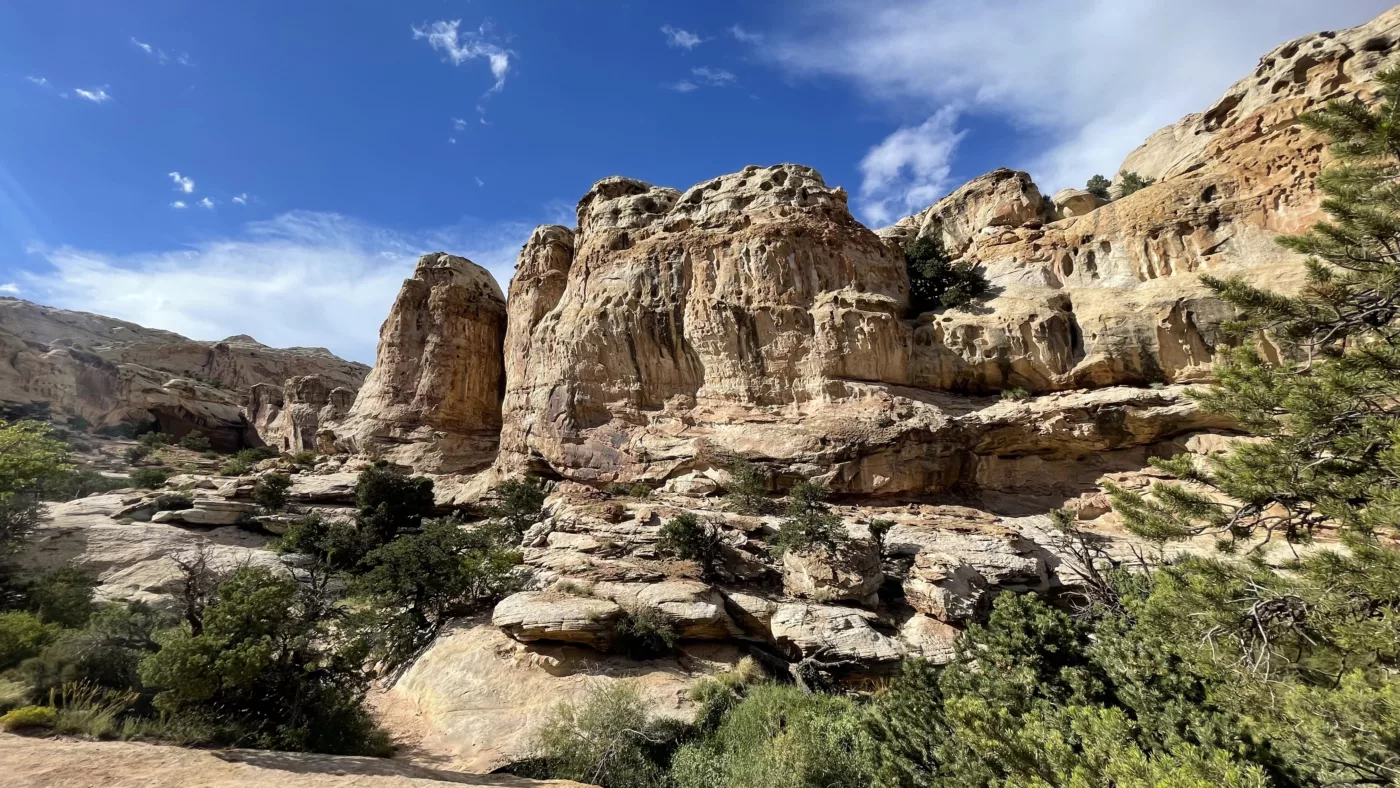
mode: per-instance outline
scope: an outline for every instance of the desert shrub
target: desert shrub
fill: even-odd
[[[695,561],[700,568],[702,578],[708,578],[714,571],[721,556],[722,536],[719,526],[710,521],[701,522],[693,513],[683,513],[665,523],[660,530],[657,545],[661,550],[671,553],[682,559]]]
[[[494,488],[493,493],[497,501],[487,508],[487,515],[508,533],[514,535],[517,540],[532,526],[540,521],[546,494],[539,480],[531,476],[521,480],[507,481]]]
[[[906,266],[910,282],[910,313],[911,318],[935,309],[965,307],[990,295],[991,287],[980,267],[971,263],[951,261],[938,240],[932,236],[921,236],[911,243],[906,250]]]
[[[359,474],[356,486],[356,497],[358,508],[359,528],[371,537],[375,546],[389,542],[401,532],[418,529],[423,519],[433,513],[434,505],[432,480],[424,477],[412,477],[387,466],[377,466],[366,469]]]
[[[96,610],[83,628],[64,630],[37,656],[25,661],[18,672],[25,680],[35,701],[46,699],[66,685],[83,684],[115,690],[140,692],[143,702],[150,700],[141,683],[138,670],[141,658],[159,649],[154,636],[158,630],[172,625],[171,617],[143,603],[131,603],[127,605],[111,604]]]
[[[335,570],[346,571],[357,567],[366,554],[378,546],[371,536],[352,523],[328,522],[317,515],[309,515],[293,522],[279,540],[276,548],[281,552],[311,555]]]
[[[90,469],[72,469],[57,476],[44,484],[42,490],[42,499],[50,501],[69,501],[87,497],[93,494],[106,492],[127,486],[126,479],[105,476],[98,472]]]
[[[625,610],[615,623],[614,632],[613,650],[635,660],[655,659],[670,654],[678,639],[675,629],[661,614],[646,606],[633,610]]]
[[[1096,174],[1087,181],[1085,189],[1088,192],[1105,200],[1111,199],[1110,193],[1111,181],[1101,174]]]
[[[162,493],[156,497],[154,503],[158,511],[182,511],[194,508],[193,496],[188,492],[173,492],[171,493]]]
[[[806,788],[810,786],[865,788],[869,785],[859,753],[861,741],[857,709],[853,701],[820,694],[810,694],[792,685],[763,684],[748,689],[744,696],[727,711],[714,731],[700,740],[681,747],[675,754],[670,775],[678,788],[728,788],[732,786],[770,786],[774,788]]]
[[[241,449],[234,455],[234,459],[250,465],[250,466],[264,460],[276,458],[278,454],[275,450],[270,447],[264,446]]]
[[[215,451],[210,450],[201,452],[200,458],[204,460],[218,460],[221,455]]]
[[[813,549],[837,550],[847,539],[846,527],[840,517],[832,513],[825,502],[830,493],[824,485],[807,479],[793,486],[789,493],[788,502],[778,535],[772,541],[773,554],[778,557],[788,551],[802,551]]]
[[[1119,191],[1121,197],[1126,197],[1134,193],[1155,183],[1155,179],[1141,176],[1137,172],[1124,171],[1119,174]]]
[[[139,698],[139,692],[107,689],[85,682],[73,682],[64,685],[52,694],[51,706],[57,709],[53,729],[60,734],[78,735],[99,739],[114,738],[122,729],[121,718],[134,707]]]
[[[179,445],[183,448],[192,451],[203,452],[211,449],[211,444],[208,436],[201,432],[195,431],[187,434],[179,440]]]
[[[285,474],[273,472],[264,474],[258,478],[254,485],[252,497],[255,502],[270,511],[278,511],[284,508],[288,501],[288,492],[293,483],[292,478]]]
[[[74,415],[67,418],[65,423],[70,428],[82,432],[88,432],[91,428],[91,422],[81,415]]]
[[[773,501],[768,497],[771,481],[769,474],[757,465],[746,461],[738,461],[729,468],[731,479],[726,491],[726,499],[734,510],[742,513],[758,515],[773,511]]]
[[[1003,389],[1000,394],[1001,399],[1009,401],[1026,401],[1032,399],[1033,395],[1024,388],[1014,387],[1013,388]]]
[[[265,748],[348,754],[384,754],[388,744],[362,704],[369,680],[362,666],[367,653],[364,643],[335,623],[341,614],[323,581],[304,585],[260,567],[244,567],[218,586],[216,596],[193,621],[158,635],[160,649],[142,660],[139,671],[142,682],[157,692],[153,703],[163,713],[177,717],[190,715],[212,721],[218,741]]]
[[[40,617],[32,613],[22,611],[0,612],[0,671],[15,667],[25,660],[38,655],[58,636],[59,626],[44,623]]]
[[[167,433],[155,431],[142,434],[138,440],[138,444],[147,447],[152,450],[171,445],[174,441],[173,436]]]
[[[874,542],[883,554],[885,535],[893,528],[896,522],[886,519],[876,518],[871,520],[868,525],[868,529]]]
[[[142,467],[130,471],[129,482],[132,487],[147,489],[156,489],[162,487],[170,477],[169,471],[156,467]]]
[[[15,731],[39,728],[49,729],[54,727],[57,717],[57,710],[50,706],[26,706],[9,711],[0,717],[0,729],[7,731]]]
[[[28,705],[29,701],[29,689],[28,684],[0,674],[0,715],[17,708]]]
[[[45,623],[54,624],[64,628],[75,628],[85,626],[96,608],[93,598],[96,579],[93,575],[77,567],[65,567],[45,574],[28,588],[26,593],[28,605]]]
[[[376,610],[389,611],[395,629],[379,640],[376,657],[388,665],[398,665],[429,641],[449,618],[477,613],[520,587],[515,571],[522,558],[495,529],[469,530],[453,519],[426,520],[419,534],[403,534],[368,553],[357,568],[362,574],[353,581],[352,593],[369,601]]]
[[[128,463],[136,463],[145,459],[151,455],[153,450],[150,446],[138,444],[128,448],[124,453],[124,457]]]
[[[290,461],[295,465],[308,468],[314,467],[318,458],[317,452],[309,450],[302,450],[294,453],[290,455]]]
[[[605,488],[605,492],[614,497],[628,497],[642,499],[649,498],[652,492],[652,488],[639,482],[628,485],[617,483],[610,484]]]
[[[67,446],[51,436],[51,429],[43,423],[21,422],[0,425],[0,556],[12,550],[39,521],[43,512],[40,500],[46,488],[58,482],[69,470]]]
[[[667,750],[674,745],[662,726],[650,715],[647,702],[636,687],[624,681],[616,681],[596,687],[579,703],[561,703],[534,737],[533,750],[544,767],[545,776],[556,779],[568,779],[613,788],[660,788],[667,784],[664,766]]]
[[[252,464],[236,458],[227,461],[219,470],[219,475],[227,477],[242,476],[252,473]]]

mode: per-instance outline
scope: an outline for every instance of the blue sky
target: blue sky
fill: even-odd
[[[108,314],[206,339],[245,332],[273,345],[323,345],[349,357],[372,362],[376,330],[417,253],[440,249],[472,257],[507,283],[515,253],[535,223],[572,221],[572,206],[595,180],[617,173],[679,188],[753,164],[804,162],[851,191],[855,213],[873,227],[888,223],[997,165],[1028,169],[1048,191],[1112,170],[1150,131],[1206,106],[1275,44],[1310,31],[1356,25],[1390,5],[1370,0],[1233,0],[1225,10],[1215,0],[1079,0],[1055,5],[1029,0],[773,0],[769,2],[217,2],[12,1],[0,8],[0,290],[32,300]]]

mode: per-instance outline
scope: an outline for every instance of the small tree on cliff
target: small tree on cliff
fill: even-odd
[[[1105,200],[1111,200],[1110,192],[1111,180],[1100,174],[1095,174],[1086,183],[1086,191]]]
[[[915,239],[906,250],[906,266],[910,282],[910,316],[915,317],[933,309],[963,307],[989,296],[991,286],[980,268],[972,263],[951,261],[942,245],[935,237],[925,235]]]

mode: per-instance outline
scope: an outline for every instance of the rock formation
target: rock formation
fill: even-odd
[[[317,374],[333,385],[356,389],[369,369],[363,365],[345,361],[320,348],[271,349],[243,335],[216,342],[198,342],[175,334],[101,316],[46,307],[13,298],[0,298],[0,403],[46,406],[56,416],[81,416],[97,428],[154,421],[160,430],[179,437],[196,430],[207,433],[216,449],[231,450],[262,443],[251,422],[242,413],[245,391],[258,384],[280,385],[293,376]]]
[[[343,423],[331,427],[338,444],[349,451],[368,454],[427,471],[453,473],[479,470],[493,461],[501,428],[501,393],[504,382],[502,344],[505,338],[506,302],[490,273],[466,259],[442,253],[421,256],[410,279],[406,280],[381,330],[374,367]]]

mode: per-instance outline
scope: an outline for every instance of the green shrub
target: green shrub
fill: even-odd
[[[143,434],[138,440],[138,444],[154,450],[160,448],[170,445],[174,442],[173,436],[169,434],[157,431]]]
[[[1002,390],[1000,394],[1001,399],[1009,401],[1026,401],[1032,399],[1033,395],[1024,388],[1015,387]]]
[[[139,699],[138,692],[102,688],[86,682],[74,682],[63,685],[54,697],[51,704],[58,711],[52,728],[59,734],[79,735],[97,739],[108,739],[116,737],[122,729],[120,718],[133,708]]]
[[[1142,189],[1152,185],[1156,182],[1154,178],[1149,178],[1143,177],[1135,172],[1125,171],[1121,171],[1119,177],[1119,189],[1121,197],[1126,197],[1131,195]]]
[[[248,448],[239,451],[234,455],[234,459],[245,463],[251,466],[261,461],[275,458],[279,455],[275,450],[270,447],[265,446]]]
[[[650,608],[644,607],[631,611],[626,611],[615,621],[613,650],[635,660],[655,659],[670,654],[678,639],[675,629],[663,616]]]
[[[278,511],[284,508],[288,501],[288,492],[293,483],[292,478],[285,474],[273,472],[262,474],[255,483],[252,495],[253,501],[270,511]]]
[[[0,715],[17,708],[28,705],[30,689],[26,683],[0,675]]]
[[[493,493],[497,501],[487,508],[487,515],[517,540],[532,526],[539,522],[546,494],[540,481],[532,477],[528,477],[522,480],[507,481],[494,488]]]
[[[375,466],[362,471],[357,478],[356,497],[358,508],[359,528],[371,537],[375,546],[389,542],[402,531],[417,529],[424,518],[431,515],[434,508],[433,481],[425,477],[412,477],[386,466]]]
[[[662,726],[650,715],[647,702],[635,686],[622,680],[594,687],[580,703],[561,703],[534,737],[533,750],[545,766],[545,776],[556,779],[566,779],[613,788],[661,788],[668,783],[661,761],[670,742],[661,734]]]
[[[626,485],[618,483],[609,484],[604,491],[611,496],[618,497],[628,497],[642,499],[649,498],[652,492],[652,488],[645,484],[638,482],[630,485]]]
[[[722,535],[718,526],[709,520],[703,523],[692,513],[683,513],[665,523],[660,530],[657,545],[659,549],[673,554],[682,559],[695,561],[700,568],[702,579],[707,578],[713,573],[721,556]]]
[[[39,728],[52,729],[56,722],[57,710],[50,706],[26,706],[9,711],[0,717],[0,729],[11,731]]]
[[[835,551],[843,545],[847,538],[846,528],[840,517],[832,513],[825,502],[830,493],[825,486],[805,479],[790,490],[788,504],[778,533],[772,542],[773,555],[780,556],[788,551],[803,551],[815,548]]]
[[[44,484],[42,496],[47,501],[69,501],[87,497],[93,494],[106,492],[127,486],[126,479],[105,476],[98,472],[90,469],[73,469],[59,475]]]
[[[867,788],[870,784],[858,751],[861,743],[857,707],[849,700],[818,694],[809,694],[792,685],[763,684],[748,689],[745,697],[728,711],[712,733],[701,740],[681,747],[673,758],[671,776],[677,788],[727,788],[731,786],[762,786],[774,788]]]
[[[906,251],[906,267],[910,283],[910,317],[916,317],[925,312],[941,308],[962,308],[989,297],[992,288],[979,266],[964,262],[951,262],[938,239],[931,236],[921,236],[911,243]]]
[[[138,669],[141,659],[159,648],[154,636],[157,631],[172,625],[169,615],[160,612],[143,603],[131,603],[125,606],[112,604],[96,610],[82,629],[64,630],[39,656],[26,660],[18,671],[28,685],[35,700],[47,699],[66,685],[85,684],[117,691],[140,691],[144,704],[150,697],[141,684]]]
[[[309,450],[304,450],[292,454],[289,459],[293,464],[301,467],[310,468],[315,466],[318,458],[317,452]]]
[[[29,588],[27,594],[29,606],[44,622],[66,628],[75,628],[85,626],[96,608],[93,598],[96,579],[93,575],[77,567],[66,567],[46,574]]]
[[[58,636],[59,628],[55,625],[44,623],[40,617],[28,612],[12,611],[0,613],[0,671],[15,667],[25,660],[38,655]]]
[[[207,435],[201,432],[195,431],[187,434],[182,438],[179,443],[182,448],[192,451],[202,452],[210,450],[211,443]]]
[[[746,461],[737,461],[729,469],[731,480],[726,491],[727,501],[734,510],[743,513],[757,515],[770,513],[773,509],[773,501],[768,497],[771,481],[769,474],[758,466]]]
[[[69,428],[82,432],[88,432],[91,427],[91,423],[84,417],[80,415],[74,415],[67,418],[66,423]]]
[[[153,450],[150,446],[138,444],[130,447],[125,451],[124,456],[127,462],[132,463],[136,463],[144,460],[152,454]]]
[[[260,748],[350,754],[384,754],[388,748],[386,738],[376,727],[363,703],[369,680],[363,667],[367,654],[364,643],[335,622],[341,613],[322,583],[304,587],[290,577],[276,576],[263,567],[244,567],[218,586],[215,598],[185,624],[158,636],[160,649],[142,660],[139,673],[144,685],[158,691],[153,704],[162,712],[173,717],[193,715],[214,720],[218,741]]]
[[[192,494],[188,492],[175,492],[158,495],[155,499],[155,506],[158,511],[179,511],[188,510],[194,508],[194,502]]]
[[[868,525],[868,529],[874,542],[883,554],[885,536],[896,524],[893,520],[876,518],[871,520]]]
[[[218,452],[210,450],[201,452],[200,458],[204,460],[218,460],[221,456]]]
[[[1096,174],[1087,181],[1085,189],[1086,191],[1105,200],[1111,200],[1110,192],[1111,181],[1107,178],[1100,174]]]
[[[248,475],[252,472],[252,468],[251,464],[235,457],[224,464],[219,471],[219,475],[227,477],[231,477]]]
[[[157,489],[163,486],[170,477],[170,472],[162,468],[150,467],[136,468],[130,472],[129,479],[131,486],[144,489]]]

